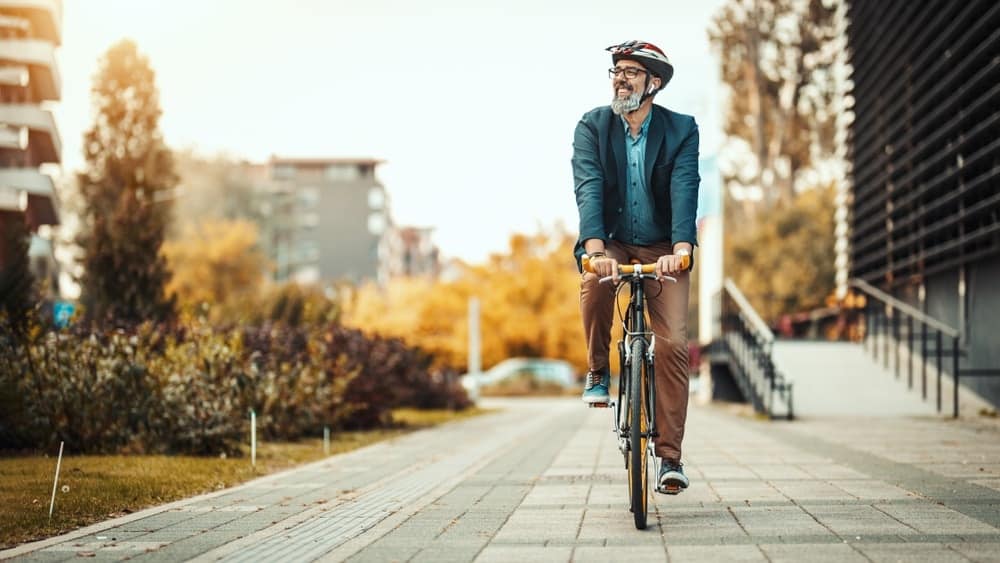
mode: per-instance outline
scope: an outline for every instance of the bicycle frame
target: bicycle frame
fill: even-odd
[[[629,381],[630,375],[629,367],[636,358],[631,358],[631,339],[636,338],[647,339],[646,357],[638,360],[648,363],[646,373],[650,373],[647,384],[648,388],[646,396],[653,404],[646,405],[648,431],[644,434],[650,444],[657,435],[655,423],[655,372],[653,366],[655,351],[655,335],[646,329],[644,280],[655,277],[647,275],[635,275],[629,280],[630,294],[630,302],[623,324],[623,338],[618,343],[620,361],[618,399],[612,406],[614,413],[614,430],[618,438],[620,451],[627,456],[629,450],[628,435],[630,428],[627,418],[630,385],[634,382]]]

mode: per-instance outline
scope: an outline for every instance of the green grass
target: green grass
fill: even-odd
[[[56,461],[56,456],[25,456],[0,458],[0,549],[70,531],[76,528],[152,506],[232,486],[254,478],[324,457],[321,439],[309,439],[294,443],[258,443],[257,466],[251,466],[249,458],[223,458],[147,455],[80,456],[63,455],[53,517],[49,522],[48,513]],[[487,411],[474,408],[459,412],[433,410],[399,409],[392,414],[399,427],[372,431],[335,433],[331,438],[331,454],[341,453],[404,434],[410,431],[480,414]]]

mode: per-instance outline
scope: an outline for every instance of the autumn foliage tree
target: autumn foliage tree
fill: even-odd
[[[93,321],[130,325],[145,321],[168,321],[175,315],[175,303],[164,291],[170,276],[165,258],[160,251],[170,219],[172,191],[177,183],[171,155],[158,129],[160,110],[153,69],[131,40],[123,40],[110,48],[100,61],[92,89],[92,100],[95,112],[95,123],[85,134],[84,145],[86,168],[79,178],[83,207],[83,228],[78,242],[83,249],[82,300],[87,318]]]
[[[845,79],[843,68],[842,0],[727,0],[714,16],[708,31],[711,44],[719,56],[722,80],[729,92],[724,127],[727,138],[720,167],[724,175],[726,236],[724,268],[766,320],[774,320],[778,314],[805,310],[821,305],[834,285],[834,203],[828,184],[837,182],[844,174],[836,149],[836,135],[845,105]]]
[[[778,205],[768,216],[766,221],[761,221],[736,236],[728,236],[724,242],[726,255],[743,267],[730,269],[729,274],[765,321],[774,324],[782,313],[790,313],[822,307],[825,299],[834,290],[834,271],[833,250],[834,222],[831,210],[833,203],[833,188],[814,188],[801,194],[791,203]]]
[[[177,295],[179,304],[185,309],[196,309],[204,306],[218,306],[223,309],[232,304],[256,300],[261,290],[267,266],[267,260],[257,246],[257,228],[252,222],[237,220],[207,220],[199,224],[189,224],[177,239],[166,241],[163,246],[163,252],[173,276],[167,286],[168,293]]]
[[[511,236],[508,252],[493,255],[485,264],[463,266],[456,279],[444,282],[423,278],[396,279],[383,288],[373,285],[364,286],[345,304],[344,323],[374,333],[398,337],[431,353],[439,363],[462,369],[467,365],[469,298],[475,296],[480,300],[482,366],[487,368],[506,358],[516,356],[559,358],[569,361],[579,369],[586,369],[586,351],[579,311],[579,275],[572,257],[573,237],[564,232]]]
[[[730,189],[738,185],[759,187],[765,204],[770,207],[778,202],[789,203],[795,198],[797,174],[820,158],[833,152],[835,126],[834,103],[840,92],[834,68],[838,35],[834,20],[836,9],[832,0],[730,0],[722,6],[713,19],[709,29],[709,40],[720,57],[722,79],[730,92],[724,128],[730,144],[743,144],[753,156],[739,171],[730,168],[725,179]]]

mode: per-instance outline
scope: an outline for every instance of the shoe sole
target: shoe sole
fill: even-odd
[[[608,403],[610,400],[610,396],[604,397],[582,397],[582,401],[589,404],[600,403]]]
[[[657,488],[657,492],[670,495],[677,495],[684,491],[686,487],[682,482],[675,480],[667,480],[661,483]]]

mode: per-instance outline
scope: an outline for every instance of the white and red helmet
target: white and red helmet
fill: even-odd
[[[636,61],[642,65],[651,73],[662,79],[661,89],[669,82],[673,74],[673,68],[667,56],[659,47],[644,41],[633,40],[606,48],[612,54],[613,64],[623,59]]]

